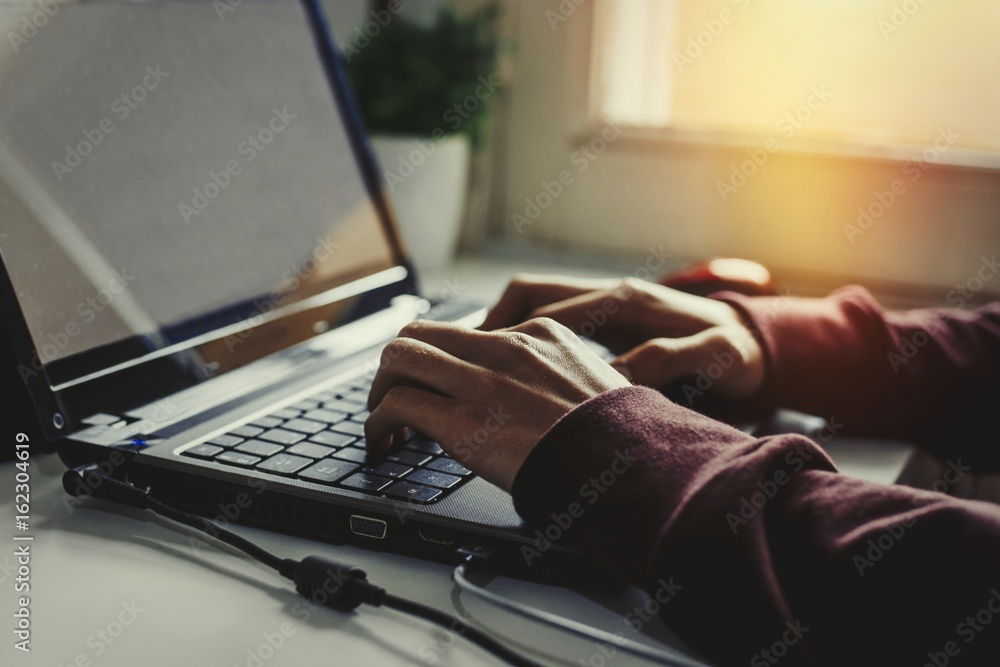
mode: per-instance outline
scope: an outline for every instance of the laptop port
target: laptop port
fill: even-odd
[[[441,545],[450,546],[454,544],[455,540],[447,534],[430,529],[421,527],[417,530],[419,535],[424,541]]]
[[[376,539],[385,539],[387,531],[387,523],[382,520],[353,514],[350,518],[350,529],[354,534]]]

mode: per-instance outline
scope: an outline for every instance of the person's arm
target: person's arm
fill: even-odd
[[[650,389],[631,387],[609,391],[582,404],[555,424],[528,455],[512,483],[516,509],[529,523],[544,528],[559,516],[576,516],[559,543],[581,551],[651,594],[651,603],[626,617],[624,628],[639,628],[657,613],[682,637],[707,656],[726,665],[994,665],[1000,649],[1000,511],[996,507],[902,487],[875,485],[842,476],[816,444],[795,435],[756,439],[679,406]],[[954,484],[959,469],[943,480]]]
[[[749,298],[727,292],[715,296],[740,310],[763,348],[765,363],[764,383],[754,399],[768,404],[799,409],[834,420],[844,433],[896,437],[922,445],[944,459],[961,456],[964,464],[1000,471],[1000,447],[996,446],[996,435],[1000,430],[1000,412],[996,409],[1000,388],[1000,304],[991,304],[979,310],[933,309],[886,313],[862,287],[843,288],[825,299]]]

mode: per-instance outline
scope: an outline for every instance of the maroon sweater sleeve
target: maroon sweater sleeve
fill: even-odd
[[[765,404],[798,409],[835,421],[840,433],[899,438],[925,447],[944,460],[962,456],[963,462],[981,469],[1000,470],[1000,409],[1000,303],[993,303],[977,311],[936,309],[886,313],[862,287],[842,288],[826,299],[750,298],[731,293],[715,295],[740,309],[763,346],[767,362],[766,384],[757,398]]]
[[[803,437],[788,435],[757,439],[679,406],[648,388],[630,387],[603,394],[571,411],[544,436],[518,472],[512,491],[517,509],[528,522],[539,527],[560,526],[560,543],[580,551],[651,593],[650,605],[627,618],[625,628],[640,628],[646,611],[659,614],[683,638],[708,657],[726,665],[993,665],[1000,654],[1000,508],[909,488],[868,483],[841,476],[821,449]],[[943,478],[953,484],[965,472],[957,467]]]

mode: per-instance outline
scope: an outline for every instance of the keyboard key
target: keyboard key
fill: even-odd
[[[319,462],[299,472],[296,476],[306,480],[324,483],[332,483],[356,471],[358,466],[349,462],[329,459]]]
[[[183,452],[184,455],[190,456],[203,459],[210,459],[221,452],[225,451],[224,447],[203,443],[189,449]]]
[[[216,456],[215,460],[226,463],[243,467],[251,467],[263,459],[246,453],[235,451],[226,451]]]
[[[336,448],[347,446],[357,439],[353,436],[339,433],[335,433],[331,431],[324,431],[315,434],[309,437],[309,441]]]
[[[293,474],[313,463],[313,459],[282,453],[276,455],[257,465],[257,469],[268,472],[285,475]]]
[[[351,447],[346,447],[332,454],[332,457],[358,463],[363,463],[367,461],[367,456],[365,451]]]
[[[462,481],[461,477],[432,470],[423,469],[415,471],[406,478],[406,482],[417,483],[437,487],[443,489],[449,489]]]
[[[304,418],[321,422],[328,424],[335,424],[349,418],[349,413],[324,409],[317,409],[310,411],[303,415]]]
[[[280,445],[258,440],[249,440],[235,447],[237,451],[243,452],[263,457],[271,456],[285,449]]]
[[[368,466],[364,468],[364,472],[392,478],[398,478],[403,476],[412,470],[412,467],[384,461],[379,463]]]
[[[314,434],[325,429],[326,425],[319,422],[301,418],[290,420],[284,423],[282,428],[308,434]]]
[[[345,421],[331,426],[330,430],[359,437],[363,437],[365,434],[364,429],[364,425],[349,421]]]
[[[257,426],[266,429],[270,429],[279,426],[284,420],[274,417],[261,417],[249,423],[250,425]]]
[[[370,415],[370,410],[365,409],[360,412],[350,416],[350,420],[355,422],[364,423]]]
[[[450,474],[462,476],[468,475],[472,472],[452,459],[445,457],[440,457],[426,464],[426,468],[431,469]]]
[[[348,414],[355,414],[367,408],[365,404],[341,399],[335,399],[332,401],[323,402],[323,409],[341,412]]]
[[[443,450],[439,444],[431,440],[425,439],[416,439],[404,444],[404,449],[415,451],[432,455],[437,455],[443,453]]]
[[[391,497],[414,502],[430,502],[442,494],[440,489],[408,483],[409,482],[398,482],[385,489],[384,493]]]
[[[212,439],[208,441],[208,444],[216,445],[218,446],[227,448],[232,447],[244,441],[244,438],[233,435],[225,434]]]
[[[364,409],[367,405],[367,391],[353,391],[340,394],[340,400],[348,403],[352,403]]]
[[[412,467],[418,467],[431,460],[432,456],[428,454],[409,450],[400,450],[391,452],[384,457],[384,461],[406,465]]]
[[[333,448],[305,441],[298,444],[288,449],[287,452],[292,454],[309,457],[315,459],[322,459],[337,450]]]
[[[357,473],[343,480],[339,485],[349,488],[373,493],[381,490],[392,483],[390,479],[367,473]]]
[[[289,407],[301,410],[302,411],[308,411],[316,408],[320,405],[320,401],[312,399],[304,399],[293,404]]]
[[[337,392],[330,390],[326,390],[316,394],[313,398],[321,403],[326,401],[333,400],[337,397]]]
[[[262,433],[259,438],[285,445],[292,445],[297,443],[306,438],[305,434],[279,429],[273,429]]]
[[[252,438],[257,436],[264,431],[264,429],[256,426],[245,425],[231,431],[230,434],[244,438]]]
[[[296,418],[301,415],[301,411],[295,408],[287,407],[272,413],[271,417],[278,418],[284,420]]]

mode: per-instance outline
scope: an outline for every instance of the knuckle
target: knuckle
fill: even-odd
[[[401,338],[411,337],[425,331],[429,328],[427,320],[416,320],[409,323],[400,330],[399,335]]]
[[[552,318],[543,316],[541,317],[534,317],[523,324],[521,328],[522,332],[530,334],[535,339],[534,343],[536,346],[540,339],[547,340],[561,340],[569,330],[564,326]]]

